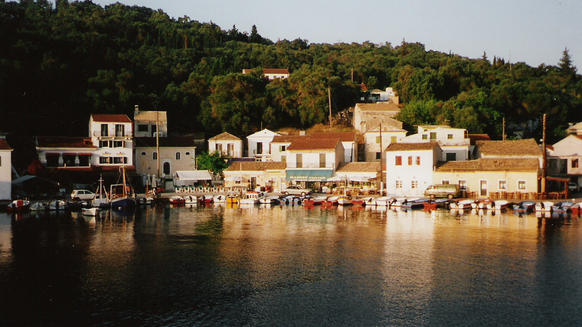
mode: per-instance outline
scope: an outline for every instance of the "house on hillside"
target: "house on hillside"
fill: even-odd
[[[93,153],[92,160],[92,165],[102,170],[117,170],[122,166],[130,170],[135,169],[133,158],[133,122],[126,114],[91,114],[89,122],[89,135],[93,144],[98,149]]]
[[[500,198],[519,199],[534,199],[535,195],[538,191],[538,178],[540,170],[537,158],[526,158],[522,159],[514,158],[481,158],[476,160],[462,161],[452,161],[443,163],[435,169],[433,181],[434,184],[458,184],[461,189],[466,191],[469,196]]]
[[[582,185],[582,135],[575,134],[571,134],[554,144],[548,152],[548,165],[549,173],[553,176],[569,177],[571,181],[575,182],[579,189]]]
[[[380,125],[375,125],[378,127],[370,129],[363,133],[364,147],[364,158],[363,160],[367,162],[380,161],[381,159],[382,150],[391,144],[401,142],[406,137],[407,131],[398,127],[390,125],[382,125],[382,132],[380,132]]]
[[[12,196],[12,173],[11,154],[13,150],[4,138],[0,138],[0,200],[11,200]]]
[[[345,156],[341,140],[338,138],[321,138],[308,137],[294,140],[286,149],[286,161],[287,165],[286,176],[286,181],[294,183],[301,182],[309,187],[318,188],[321,186],[314,183],[323,182],[333,177],[336,170],[343,162]]]
[[[45,168],[74,171],[89,171],[93,169],[94,155],[98,148],[93,143],[91,137],[62,137],[36,136],[35,141],[36,149],[39,161]]]
[[[282,162],[235,161],[229,167],[223,171],[224,177],[224,188],[231,190],[241,190],[239,191],[253,190],[260,187],[269,192],[281,192],[286,184],[286,164]]]
[[[158,130],[159,130],[159,137],[167,137],[168,133],[168,128],[167,111],[140,111],[138,105],[135,105],[134,114],[134,123],[135,137],[155,137]]]
[[[318,138],[339,138],[341,142],[344,149],[344,157],[343,162],[347,163],[352,162],[356,162],[358,158],[358,149],[357,136],[355,132],[315,132],[308,135],[309,137]]]
[[[220,134],[213,137],[208,140],[208,152],[211,153],[217,152],[223,156],[234,158],[241,158],[243,155],[243,143],[241,139],[227,132],[224,132]]]
[[[247,135],[248,145],[248,156],[260,161],[264,161],[271,160],[271,142],[275,136],[281,136],[278,133],[265,129],[262,130],[257,132],[248,136]]]
[[[376,89],[370,91],[369,100],[373,102],[391,102],[398,105],[399,103],[399,97],[397,94],[396,89],[395,91],[392,87],[388,87],[384,90]]]
[[[568,134],[581,135],[582,135],[582,122],[580,122],[575,124],[574,124],[567,129]]]
[[[393,127],[402,128],[402,123],[394,118],[399,114],[401,109],[399,105],[392,103],[357,103],[354,108],[352,123],[354,128],[360,132],[364,133],[372,129],[377,129],[380,124],[383,126],[391,126]]]
[[[422,143],[393,143],[388,146],[385,151],[386,175],[386,190],[387,194],[401,196],[420,196],[424,195],[424,191],[433,183],[433,170],[439,160],[442,156],[442,150],[437,142],[424,142]]]
[[[438,161],[461,161],[470,159],[470,146],[471,142],[466,129],[459,128],[455,128],[445,125],[419,125],[417,133],[405,137],[401,142],[404,143],[414,143],[437,142],[442,150],[442,156]]]
[[[285,79],[289,78],[290,74],[288,69],[280,68],[263,68],[263,76],[270,80],[281,79]],[[252,69],[243,69],[242,72],[244,74],[249,74],[256,70]]]

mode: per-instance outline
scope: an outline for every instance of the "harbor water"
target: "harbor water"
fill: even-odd
[[[198,208],[171,208],[167,206],[142,209],[130,215],[103,211],[95,219],[74,213],[13,215],[0,212],[0,325],[85,326],[288,326],[577,326],[582,320],[582,227],[578,218],[544,220],[532,215],[478,213],[452,214],[448,211],[383,211],[354,208],[255,207],[233,208],[222,206]]]

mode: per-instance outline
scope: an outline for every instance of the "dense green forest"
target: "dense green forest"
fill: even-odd
[[[89,113],[132,113],[135,103],[145,110],[159,109],[168,110],[170,130],[179,133],[204,132],[209,136],[224,130],[243,136],[264,127],[308,127],[327,120],[327,88],[331,87],[333,110],[340,111],[352,106],[362,96],[360,83],[364,83],[370,88],[396,87],[404,106],[400,118],[408,124],[429,123],[448,123],[453,126],[466,128],[473,133],[488,133],[495,138],[500,136],[503,116],[510,125],[532,121],[524,135],[539,138],[541,131],[535,124],[543,113],[548,113],[551,136],[555,139],[563,135],[567,123],[582,120],[582,77],[577,74],[566,49],[558,66],[531,67],[523,63],[510,63],[500,58],[469,59],[455,54],[426,50],[423,44],[403,42],[399,45],[363,43],[313,44],[301,39],[273,41],[263,38],[253,25],[250,33],[240,31],[234,26],[227,31],[212,23],[201,23],[186,17],[175,19],[160,10],[117,4],[102,7],[91,2],[35,1],[7,2],[0,0],[0,105],[2,116],[0,129],[16,135],[86,135]],[[260,69],[253,75],[241,75],[242,68],[289,68],[291,78],[268,83],[260,77]]]

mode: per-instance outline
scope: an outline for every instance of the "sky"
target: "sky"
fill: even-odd
[[[367,41],[379,44],[390,43],[395,46],[403,41],[423,43],[427,49],[453,53],[472,58],[482,57],[484,50],[491,61],[494,55],[513,62],[525,62],[532,66],[545,65],[557,65],[565,48],[568,48],[572,60],[582,74],[582,1],[578,0],[366,0],[355,1],[335,0],[224,0],[220,1],[176,0],[92,0],[96,4],[104,5],[119,2],[129,5],[137,5],[162,10],[174,18],[187,16],[191,19],[201,22],[212,22],[229,31],[234,24],[239,31],[250,32],[252,25],[256,25],[259,34],[275,42],[280,39],[305,39],[312,43],[362,42]]]

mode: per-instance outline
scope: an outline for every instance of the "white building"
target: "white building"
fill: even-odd
[[[62,170],[77,171],[89,171],[93,169],[93,155],[98,149],[89,137],[64,137],[38,136],[35,141],[38,158],[41,163],[45,168]]]
[[[406,136],[406,130],[396,127],[388,125],[387,126],[383,125],[381,134],[379,126],[373,129],[368,130],[363,134],[364,140],[365,161],[368,162],[380,161],[382,150],[391,144],[401,142]]]
[[[570,134],[578,135],[582,135],[582,122],[581,122],[574,124],[567,129],[567,132]]]
[[[295,140],[286,148],[287,156],[286,160],[287,168],[286,173],[287,177],[287,181],[296,182],[320,182],[332,178],[336,170],[343,161],[344,157],[344,150],[341,142],[339,138],[317,138],[308,137]]]
[[[168,133],[167,111],[140,111],[138,106],[135,104],[134,119],[135,133],[134,137],[155,137],[157,131],[159,128],[159,137],[167,137]]]
[[[306,136],[282,135],[280,136],[275,136],[271,142],[270,146],[271,148],[271,160],[278,162],[286,162],[288,153],[287,154],[287,149],[291,144],[294,140],[298,140],[306,138]]]
[[[288,69],[272,68],[263,68],[263,76],[270,80],[279,79],[285,79],[289,78],[290,74]],[[252,73],[255,69],[243,69],[242,72],[244,74],[248,74]]]
[[[10,146],[5,139],[0,139],[0,200],[11,200],[12,178],[11,152],[14,150]]]
[[[356,162],[358,158],[358,149],[357,136],[355,132],[315,132],[317,133],[312,133],[307,137],[318,138],[339,138],[341,142],[344,149],[344,157],[343,162],[346,163],[352,162]]]
[[[582,135],[573,134],[566,137],[553,145],[552,149],[549,153],[548,161],[549,163],[548,167],[552,175],[562,176],[567,175],[570,179],[578,184],[579,188],[582,184]]]
[[[208,144],[208,149],[209,153],[219,152],[223,156],[227,156],[233,158],[239,158],[243,156],[243,143],[241,139],[227,132],[224,132],[209,139]]]
[[[133,157],[133,124],[130,118],[124,114],[94,114],[90,116],[89,125],[89,135],[93,144],[97,148],[92,157],[92,165],[104,169],[117,169],[122,166],[131,166],[128,168],[132,169],[134,164]]]
[[[424,192],[433,182],[433,170],[442,155],[438,143],[435,142],[431,143],[392,143],[386,150],[386,190],[387,194],[399,196],[422,196]]]
[[[375,89],[371,91],[370,92],[370,97],[372,101],[381,102],[392,102],[396,104],[399,104],[399,98],[397,94],[393,88],[388,86],[385,90]]]
[[[437,142],[442,150],[442,156],[438,161],[462,161],[470,159],[470,152],[471,142],[466,129],[455,128],[445,125],[419,125],[417,134],[409,135],[401,141],[404,143],[414,143]]]
[[[247,135],[248,145],[248,156],[253,157],[261,161],[266,161],[271,159],[271,142],[275,136],[281,136],[277,133],[266,129],[257,132],[248,136]]]

